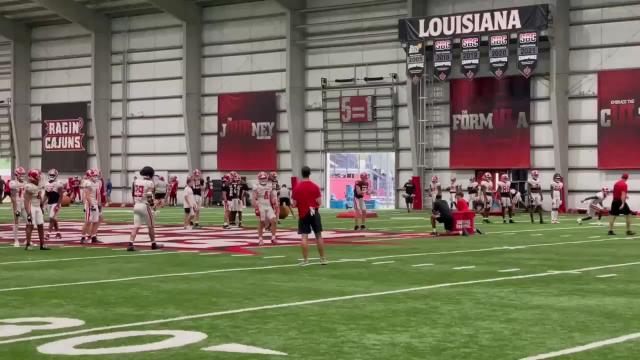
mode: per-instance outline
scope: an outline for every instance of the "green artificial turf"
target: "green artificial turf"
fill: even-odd
[[[605,227],[592,224],[577,226],[574,216],[560,217],[561,224],[531,224],[526,215],[518,215],[516,224],[502,224],[499,218],[491,218],[495,223],[481,226],[485,236],[396,239],[391,233],[386,239],[375,239],[374,244],[328,246],[329,265],[298,268],[299,248],[294,246],[259,248],[256,255],[239,257],[226,253],[214,255],[186,252],[142,252],[131,254],[106,248],[63,247],[45,253],[0,246],[0,319],[35,317],[64,317],[84,320],[84,326],[53,330],[38,330],[18,336],[0,337],[0,360],[81,359],[183,360],[200,359],[268,359],[280,356],[202,351],[213,345],[236,343],[285,352],[288,359],[312,360],[393,359],[519,359],[640,332],[640,294],[640,238],[624,236],[623,226],[617,226],[618,237],[607,236]],[[39,354],[37,347],[53,341],[113,331],[178,330],[202,332],[209,337],[197,343],[172,349],[127,354],[67,356]],[[393,233],[430,232],[425,213],[380,210],[379,218],[368,221],[369,229]],[[561,357],[565,359],[637,359],[640,343],[633,340]],[[89,349],[156,342],[167,337],[150,336],[106,341],[80,346]],[[322,211],[325,229],[350,230],[354,221],[335,218],[335,211]],[[180,224],[183,209],[162,209],[157,219],[160,224]],[[107,222],[130,222],[131,214],[126,209],[106,210]],[[202,225],[221,225],[221,209],[205,209]],[[80,208],[67,208],[60,213],[63,220],[80,220],[83,214]],[[0,206],[0,224],[10,223],[11,210]],[[246,216],[246,227],[256,226],[254,215]],[[286,219],[281,227],[295,228],[295,219]],[[138,326],[134,324],[157,320],[167,320]],[[582,269],[578,274],[563,271]],[[617,276],[597,278],[610,273]]]

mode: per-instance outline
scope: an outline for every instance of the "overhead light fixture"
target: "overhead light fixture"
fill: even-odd
[[[384,79],[384,77],[364,77],[364,81],[367,82],[383,81]]]
[[[351,83],[355,82],[355,78],[346,78],[344,79],[335,79],[334,81],[338,83]]]

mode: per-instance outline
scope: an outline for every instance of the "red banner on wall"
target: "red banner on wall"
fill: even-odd
[[[598,169],[640,169],[640,150],[637,145],[640,138],[640,109],[639,105],[640,99],[640,69],[630,69],[626,70],[600,71],[598,77]]]
[[[482,168],[497,169],[502,168],[513,169],[530,167],[530,132],[529,128],[530,112],[530,85],[528,79],[517,76],[500,79],[491,78],[477,78],[472,81],[461,79],[451,81],[450,94],[451,121],[450,126],[450,168],[459,169],[473,169]]]
[[[340,96],[340,114],[342,122],[371,122],[374,120],[373,111],[373,96]]]
[[[276,92],[270,91],[268,92],[257,92],[226,94],[218,95],[218,132],[217,155],[217,169],[225,171],[252,171],[277,170],[277,136],[276,129],[277,117]]]

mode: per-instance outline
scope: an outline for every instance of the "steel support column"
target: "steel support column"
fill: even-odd
[[[553,19],[553,25],[551,37],[550,68],[550,115],[552,123],[554,142],[554,163],[555,171],[561,174],[565,179],[566,184],[568,173],[568,92],[569,54],[569,1],[557,0],[551,8]]]

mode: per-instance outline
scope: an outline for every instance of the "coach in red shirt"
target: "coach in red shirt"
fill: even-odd
[[[292,192],[292,206],[298,208],[299,219],[298,224],[298,233],[301,234],[301,242],[303,261],[300,265],[305,266],[309,265],[308,258],[308,236],[313,230],[317,243],[317,247],[320,257],[320,264],[326,265],[323,240],[321,235],[322,227],[319,209],[322,203],[322,198],[320,188],[309,179],[311,172],[309,166],[305,166],[301,169],[302,181],[296,185]]]
[[[625,173],[622,175],[621,179],[614,184],[613,191],[613,196],[610,214],[612,215],[609,226],[609,235],[615,235],[613,228],[616,218],[621,215],[625,215],[627,235],[636,235],[631,229],[631,211],[626,200],[627,200],[628,190],[627,182],[629,175]]]

